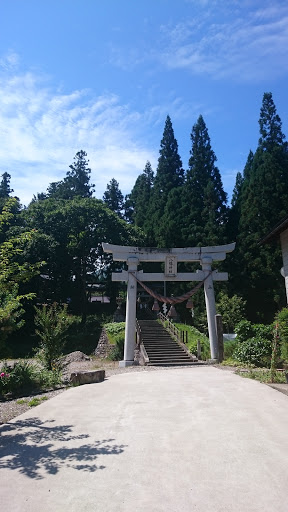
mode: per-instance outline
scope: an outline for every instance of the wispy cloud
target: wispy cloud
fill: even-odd
[[[16,67],[17,67],[19,60],[18,54],[11,50],[9,50],[6,55],[5,55],[1,58],[0,59],[0,69],[7,71],[15,68]]]
[[[12,177],[11,183],[14,190],[24,204],[28,203],[37,192],[45,191],[49,183],[63,179],[76,152],[83,149],[87,152],[92,173],[92,180],[96,185],[96,195],[101,198],[108,182],[113,176],[117,179],[123,192],[130,191],[138,174],[144,167],[147,159],[156,161],[156,154],[140,141],[139,127],[141,118],[145,121],[145,114],[130,109],[128,105],[121,105],[119,98],[110,92],[97,97],[87,90],[76,90],[66,94],[49,87],[47,80],[30,72],[20,75],[2,72],[0,79],[0,173],[9,172]]]
[[[277,5],[267,2],[260,8],[251,8],[247,10],[244,3],[234,2],[228,11],[224,6],[222,11],[212,10],[210,7],[191,19],[173,26],[162,26],[163,42],[162,50],[160,54],[161,62],[169,69],[185,69],[197,74],[206,74],[216,79],[229,78],[244,81],[257,81],[285,75],[288,71],[288,4],[279,1]],[[223,3],[218,1],[219,10]],[[204,10],[205,3],[201,2]]]

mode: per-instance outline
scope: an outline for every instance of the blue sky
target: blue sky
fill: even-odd
[[[184,168],[188,167],[191,128],[201,113],[204,117],[225,189],[231,199],[237,171],[242,171],[250,149],[255,150],[259,136],[258,122],[263,93],[271,91],[286,134],[288,130],[287,78],[288,72],[288,4],[286,0],[145,0],[15,0],[0,0],[0,174],[6,171],[12,175],[11,185],[23,204],[28,204],[36,192],[43,192],[51,182],[63,179],[77,151],[82,149],[87,152],[92,172],[91,180],[96,186],[96,197],[101,198],[108,182],[115,177],[123,193],[128,194],[149,159],[155,171],[166,115],[170,114]]]

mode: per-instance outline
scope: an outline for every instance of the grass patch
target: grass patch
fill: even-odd
[[[47,395],[42,397],[35,397],[30,400],[26,399],[18,399],[16,403],[20,405],[22,405],[26,404],[30,407],[33,407],[38,405],[43,401],[49,400],[48,399]]]
[[[237,369],[235,373],[245,378],[249,378],[253,380],[256,380],[263,383],[272,383],[271,375],[271,371],[268,369],[263,369],[249,369],[244,372],[240,372],[242,371]],[[286,383],[286,380],[284,372],[280,371],[276,371],[274,375],[273,383]]]
[[[188,331],[188,341],[187,346],[190,352],[197,355],[197,343],[199,339],[201,348],[201,359],[205,360],[210,358],[210,346],[209,339],[202,333],[197,329],[195,327],[180,323],[176,323],[175,326],[181,331]]]
[[[48,397],[44,396],[40,398],[36,397],[30,400],[28,404],[29,407],[34,407],[38,405],[43,401],[48,400]]]
[[[227,366],[243,368],[252,368],[251,365],[246,365],[235,359],[231,357],[226,358],[221,364],[223,366]]]

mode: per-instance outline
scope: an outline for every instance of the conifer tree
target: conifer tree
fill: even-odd
[[[86,158],[87,154],[85,151],[81,150],[74,156],[74,162],[69,166],[70,170],[67,173],[63,181],[51,183],[47,190],[47,196],[62,199],[72,199],[76,197],[86,198],[92,196],[94,189],[94,185],[90,183],[90,178],[91,170],[88,166],[89,162]]]
[[[271,93],[264,93],[259,122],[260,134],[258,146],[252,161],[248,162],[245,169],[241,197],[241,212],[239,224],[238,250],[241,263],[241,271],[238,275],[238,283],[244,297],[247,301],[248,312],[251,318],[270,321],[272,319],[276,309],[280,307],[284,294],[283,279],[280,275],[281,261],[280,250],[273,246],[259,245],[259,241],[287,214],[288,196],[288,154],[280,118],[277,113]]]
[[[168,114],[166,120],[163,135],[160,145],[158,164],[153,189],[151,194],[149,210],[149,225],[147,226],[148,236],[153,245],[166,245],[165,235],[166,223],[167,220],[164,215],[165,208],[170,191],[182,185],[184,180],[184,172],[181,159],[178,153],[178,144],[174,134],[171,119]]]
[[[248,156],[246,164],[244,168],[243,175],[244,182],[246,179],[246,181],[249,180],[252,167],[253,163],[254,155],[252,151],[250,149]]]
[[[210,139],[206,125],[201,114],[192,129],[191,135],[192,147],[190,152],[191,156],[189,160],[189,168],[187,172],[183,200],[183,204],[185,204],[186,220],[182,233],[183,240],[186,246],[209,245],[224,243],[225,239],[225,231],[227,219],[227,196],[223,189],[220,173],[216,165],[216,156],[211,146]]]
[[[11,175],[6,172],[5,171],[2,175],[2,179],[0,183],[0,198],[7,198],[12,194],[14,190],[10,188],[10,185]]]
[[[104,192],[103,199],[104,203],[108,206],[108,208],[116,213],[121,218],[123,217],[122,210],[123,212],[124,204],[124,198],[122,193],[120,189],[119,188],[119,184],[116,179],[112,178],[110,182],[107,185],[106,191]]]
[[[244,169],[243,174],[240,172],[237,173],[231,201],[231,206],[228,212],[228,227],[227,225],[228,240],[234,241],[237,240],[238,235],[239,231],[239,225],[241,213],[241,207],[243,195],[243,189],[248,186],[254,155],[250,149],[248,156]],[[235,251],[229,260],[234,263]]]
[[[143,171],[137,178],[134,186],[130,194],[126,197],[125,208],[126,218],[131,222],[135,223],[136,226],[143,228],[146,224],[148,220],[148,211],[149,205],[153,184],[154,179],[154,175],[151,164],[148,160]]]

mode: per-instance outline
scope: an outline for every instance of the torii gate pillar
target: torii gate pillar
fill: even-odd
[[[125,333],[124,356],[124,360],[119,362],[119,367],[133,366],[134,362],[135,334],[136,332],[136,312],[137,290],[137,283],[131,274],[131,272],[136,272],[139,260],[135,257],[130,257],[127,259],[128,271],[127,292],[126,307],[126,320]]]
[[[207,256],[201,260],[202,268],[205,274],[205,277],[208,276],[204,282],[204,290],[206,307],[207,317],[208,329],[210,344],[210,348],[211,356],[212,360],[218,360],[218,341],[215,321],[216,309],[215,298],[212,274],[208,275],[211,270],[212,258]]]

